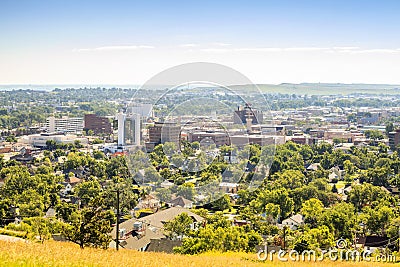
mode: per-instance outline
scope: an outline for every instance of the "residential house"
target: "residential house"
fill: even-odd
[[[190,209],[193,207],[193,201],[187,199],[181,196],[178,197],[172,200],[167,203],[169,207],[175,207],[177,206],[185,208]]]
[[[138,202],[137,208],[142,209],[150,209],[154,211],[161,207],[160,200],[155,197],[156,196],[150,195],[145,196],[147,197],[141,198],[139,200],[139,204]]]
[[[239,184],[237,183],[221,182],[219,185],[220,190],[226,193],[230,193],[235,194],[239,189]]]
[[[320,166],[320,163],[313,163],[309,165],[306,169],[308,171],[317,171]]]
[[[194,213],[187,209],[177,206],[175,206],[138,219],[134,218],[121,223],[120,225],[119,240],[120,247],[127,249],[132,249],[142,251],[146,251],[153,240],[160,240],[166,237],[163,229],[165,223],[172,220],[177,216],[183,213],[187,213],[192,218],[194,222],[191,226],[192,230],[196,228],[198,224],[204,221],[204,218]],[[116,228],[114,228],[111,233],[112,237],[115,238],[116,234]],[[115,241],[111,241],[110,247],[115,247],[116,245]]]
[[[389,244],[389,238],[384,236],[357,236],[356,239],[356,247],[361,248],[362,248],[371,252],[373,252],[378,249],[387,247]]]
[[[304,225],[304,216],[300,214],[296,214],[284,220],[283,220],[281,225],[278,226],[283,227],[288,226],[291,230],[295,230],[299,228],[300,226]]]

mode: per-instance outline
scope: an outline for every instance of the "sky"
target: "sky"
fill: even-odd
[[[180,64],[199,61],[223,64],[239,71],[255,83],[266,83],[270,84],[312,82],[357,83],[385,83],[400,84],[400,1],[338,0],[308,0],[221,1],[164,1],[42,0],[0,0],[0,84],[141,84],[163,70]]]

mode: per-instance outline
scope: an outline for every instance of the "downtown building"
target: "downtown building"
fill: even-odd
[[[178,147],[179,143],[181,127],[177,123],[171,122],[155,122],[154,126],[149,127],[149,143],[151,143],[155,145],[162,144],[166,142],[172,142],[176,144]]]
[[[87,131],[86,132],[90,130],[96,135],[103,134],[109,135],[113,133],[112,126],[109,118],[105,117],[101,117],[94,114],[85,114],[84,119],[84,131]]]
[[[245,125],[248,121],[249,119],[252,124],[262,124],[263,122],[263,112],[252,108],[251,109],[251,105],[246,103],[244,107],[238,107],[238,109],[234,112],[233,116],[233,120],[234,124],[243,124]]]
[[[78,134],[82,133],[84,125],[84,121],[83,118],[75,117],[70,117],[64,116],[61,118],[55,118],[53,115],[52,117],[48,117],[46,120],[46,124],[45,128],[48,133],[60,132],[65,133],[73,133]]]
[[[208,145],[215,144],[216,148],[225,145],[230,145],[230,141],[229,134],[226,132],[214,131],[196,131],[194,132],[188,132],[187,137],[189,142],[198,142],[202,145]]]
[[[390,131],[388,135],[389,141],[389,147],[393,150],[397,149],[396,148],[400,143],[400,129],[398,129],[396,130],[391,132]]]

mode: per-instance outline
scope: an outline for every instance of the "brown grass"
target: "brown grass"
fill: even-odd
[[[221,266],[290,266],[302,267],[309,266],[331,267],[358,266],[364,267],[369,266],[397,266],[392,264],[372,263],[363,262],[359,263],[349,262],[332,262],[328,261],[320,262],[290,262],[268,261],[262,262],[258,261],[255,254],[237,253],[208,253],[194,256],[180,255],[175,255],[160,253],[142,252],[127,250],[116,251],[111,249],[107,250],[85,248],[83,251],[76,244],[49,241],[42,244],[34,243],[14,242],[0,241],[0,266],[8,266],[12,267],[17,266],[80,266],[139,266],[153,267],[170,266],[174,267],[183,266],[191,266],[195,267],[208,266],[216,267]]]

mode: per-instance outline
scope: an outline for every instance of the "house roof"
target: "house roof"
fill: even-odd
[[[170,201],[169,204],[173,205],[171,206],[176,206],[185,207],[187,205],[191,205],[193,202],[181,196],[178,197]]]
[[[284,220],[285,221],[292,221],[298,224],[300,224],[304,223],[304,219],[303,215],[299,214],[295,214],[297,215],[294,215]]]
[[[365,246],[372,247],[380,247],[385,246],[389,243],[389,239],[387,237],[381,236],[360,236],[356,238],[356,240],[357,244],[361,244]]]
[[[144,222],[149,225],[156,228],[161,229],[163,228],[165,222],[167,222],[173,219],[177,216],[183,213],[186,213],[196,221],[199,222],[204,220],[204,218],[194,213],[189,210],[182,207],[173,207],[160,211],[150,215],[145,216],[139,219],[133,218],[124,222],[120,224],[120,229],[124,229],[128,232],[132,230],[134,222],[139,221]],[[115,227],[112,232],[113,236],[115,233]]]
[[[173,248],[179,246],[181,246],[182,242],[183,241],[177,240],[172,240],[166,239],[162,238],[164,239],[151,239],[150,243],[145,251],[158,252],[173,253]]]
[[[189,210],[182,207],[171,207],[171,208],[149,215],[139,219],[139,221],[145,222],[155,227],[157,227],[162,228],[164,223],[169,221],[173,219],[177,216],[183,213],[186,213],[196,221],[199,222],[204,220],[204,218],[194,213]]]
[[[310,164],[307,168],[307,170],[311,170],[314,171],[318,170],[318,169],[320,165],[320,163],[314,163]]]
[[[239,185],[238,183],[222,182],[218,185],[221,187],[226,187],[235,188],[239,186]]]
[[[56,215],[56,210],[53,208],[49,208],[46,213],[45,216],[45,217],[49,218],[50,217],[55,217]]]
[[[199,222],[204,220],[204,218],[194,213],[187,209],[180,207],[172,207],[162,211],[143,217],[139,219],[133,218],[124,222],[120,224],[119,229],[125,229],[127,234],[133,232],[133,224],[138,221],[145,223],[145,228],[143,236],[129,234],[125,240],[120,240],[121,247],[138,250],[144,248],[149,244],[151,239],[160,239],[165,237],[163,230],[164,223],[170,221],[179,215],[183,213],[187,213],[193,220]],[[112,237],[115,238],[116,234],[116,228],[115,226],[111,233]],[[110,242],[110,247],[115,247],[115,241]]]
[[[74,177],[69,177],[69,183],[72,184],[80,183],[82,180],[79,178],[72,176]]]
[[[146,228],[146,229],[143,236],[136,235],[134,236],[131,234],[127,235],[129,236],[124,240],[120,240],[119,243],[122,248],[138,250],[142,250],[140,249],[145,248],[150,244],[151,239],[160,239],[165,237],[161,230],[153,228]],[[114,248],[116,247],[115,240],[113,240],[110,244],[110,248]],[[115,230],[113,234],[112,232],[112,237],[115,238]],[[123,229],[125,227],[123,227],[119,229]]]

